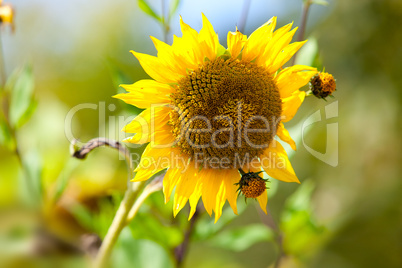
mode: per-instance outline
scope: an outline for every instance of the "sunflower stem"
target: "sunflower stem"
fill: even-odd
[[[302,15],[300,26],[300,29],[297,37],[297,41],[302,41],[304,38],[309,11],[310,5],[311,7],[312,1],[310,0],[306,0],[305,2],[304,0]],[[292,65],[294,65],[296,60],[297,53],[297,51],[293,57],[291,66]]]
[[[194,229],[196,221],[198,220],[200,212],[198,207],[190,221],[190,223],[186,232],[185,233],[183,241],[180,245],[175,248],[175,255],[177,267],[178,268],[182,267],[184,262],[184,259],[188,250],[188,248],[190,244],[190,238]]]
[[[112,249],[118,238],[121,232],[126,225],[127,221],[127,217],[137,197],[145,182],[137,182],[133,183],[129,183],[128,188],[125,193],[124,197],[118,209],[111,225],[102,243],[98,253],[95,259],[94,267],[98,268],[102,268],[107,266],[107,262],[111,253]]]
[[[156,178],[150,183],[148,184],[137,199],[129,212],[127,217],[126,220],[126,225],[128,225],[134,218],[136,216],[139,209],[146,199],[153,193],[158,191],[162,189],[163,185],[163,175]]]
[[[238,28],[240,32],[244,33],[244,31],[248,15],[251,3],[251,0],[244,0],[244,2],[240,19],[239,18]]]

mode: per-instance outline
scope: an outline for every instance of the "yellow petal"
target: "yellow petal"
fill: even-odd
[[[188,65],[188,64],[184,57],[180,57],[182,56],[176,54],[174,48],[163,42],[154,37],[150,36],[158,52],[157,56],[160,61],[166,66],[168,66],[171,71],[180,75],[185,76],[186,74],[186,69]]]
[[[296,150],[296,145],[294,141],[291,137],[288,131],[284,126],[282,122],[280,122],[278,126],[277,132],[277,136],[283,141],[289,144],[293,150]]]
[[[257,199],[261,208],[264,212],[266,215],[267,213],[267,207],[268,197],[267,190],[265,190],[261,195],[257,197]]]
[[[170,118],[168,113],[172,110],[168,107],[159,106],[161,107],[153,107],[145,110],[138,115],[133,121],[126,125],[123,129],[124,132],[133,133],[138,133],[133,137],[128,138],[123,141],[137,144],[141,144],[153,141],[158,144],[169,143],[170,140],[175,140],[167,124]]]
[[[174,92],[174,88],[166,84],[160,83],[156,81],[152,80],[141,80],[131,85],[120,85],[130,93],[118,94],[112,97],[121,99],[127,103],[136,106],[140,108],[148,108],[152,105],[163,104],[171,102],[170,101],[169,95]]]
[[[313,76],[317,73],[317,69],[312,67],[301,65],[295,65],[290,67],[286,68],[279,72],[275,79],[281,98],[286,98],[292,95],[296,91],[300,88],[307,84]]]
[[[174,188],[179,180],[181,176],[182,170],[180,167],[170,167],[167,171],[163,179],[163,191],[165,199],[165,203],[167,203],[170,199],[170,197]]]
[[[242,34],[241,32],[236,29],[236,32],[228,32],[227,39],[228,50],[233,58],[237,58],[239,55],[243,47],[243,46],[247,39],[247,36]]]
[[[239,182],[241,177],[238,171],[239,170],[229,170],[228,175],[224,177],[224,181],[226,189],[226,198],[235,214],[238,214],[237,209],[237,186],[234,184]]]
[[[268,72],[272,73],[275,72],[281,67],[289,60],[293,57],[293,55],[308,41],[303,41],[301,42],[295,42],[289,45],[288,45],[281,51],[279,53],[276,57],[272,65],[268,68]]]
[[[175,192],[174,201],[174,205],[173,210],[174,212],[174,216],[176,216],[178,212],[182,209],[187,202],[189,198],[193,193],[198,182],[199,178],[196,173],[197,173],[197,169],[196,171],[195,166],[190,164],[184,170],[182,169],[181,179],[178,181]]]
[[[273,65],[280,52],[284,50],[287,45],[292,41],[293,36],[295,33],[297,29],[297,27],[289,32],[288,31],[291,27],[292,24],[288,24],[274,32],[273,36],[270,43],[265,50],[264,55],[264,56],[260,58],[265,59],[265,63],[261,62],[257,63],[259,64],[267,66],[270,73],[275,73],[278,68],[274,70],[274,66]]]
[[[259,56],[256,60],[256,65],[270,66],[278,53],[288,44],[289,44],[294,34],[295,30],[289,32],[293,24],[294,23],[290,23],[278,29],[272,33],[270,38],[266,41],[269,41],[265,44],[260,52]]]
[[[216,202],[214,210],[215,214],[215,224],[222,214],[222,209],[225,203],[226,199],[226,194],[225,179],[221,179],[221,183],[219,187],[219,190],[216,197]],[[226,173],[228,172],[224,172]],[[227,174],[223,174],[225,175]]]
[[[212,213],[212,212],[215,208],[216,200],[219,189],[222,182],[221,172],[220,170],[208,169],[203,169],[198,173],[202,182],[202,198],[204,205],[205,208],[207,212],[211,217]]]
[[[132,181],[141,181],[146,180],[153,175],[162,170],[167,168],[171,165],[170,161],[172,152],[171,148],[155,148],[149,143],[146,148],[141,157],[140,163],[134,171],[138,172]]]
[[[282,120],[283,122],[287,122],[291,120],[294,116],[302,103],[304,100],[305,96],[305,92],[304,91],[300,91],[292,94],[292,96],[282,99]]]
[[[178,81],[181,75],[177,73],[173,73],[171,69],[160,61],[158,58],[150,55],[145,54],[132,51],[130,51],[139,61],[142,67],[147,74],[154,79],[159,82],[166,83],[174,83]]]
[[[200,199],[202,192],[202,180],[197,180],[197,185],[196,183],[195,189],[192,195],[190,196],[189,201],[191,210],[190,211],[188,220],[190,220],[193,216],[196,211],[199,199]]]
[[[270,41],[272,37],[274,28],[275,28],[277,19],[276,17],[272,17],[270,20],[257,29],[250,35],[245,44],[242,55],[242,59],[246,61],[251,61],[255,59],[261,55],[267,45]]]
[[[286,182],[294,182],[301,183],[296,176],[294,171],[288,158],[286,152],[280,143],[274,140],[270,145],[263,153],[260,157],[260,160],[263,168],[268,175],[276,179]]]
[[[203,26],[199,34],[199,41],[201,45],[204,41],[206,45],[206,47],[204,52],[205,54],[203,55],[211,60],[215,59],[217,50],[219,43],[218,37],[214,30],[212,25],[204,14],[202,14],[202,18]]]

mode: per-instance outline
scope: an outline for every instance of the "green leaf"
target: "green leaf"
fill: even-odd
[[[180,5],[181,0],[172,0],[170,4],[170,9],[169,16],[171,17],[175,14],[177,10],[179,5]]]
[[[317,39],[313,37],[312,37],[310,38],[309,38],[307,43],[301,48],[297,55],[296,62],[296,64],[301,65],[305,65],[315,67],[318,69],[322,69],[322,67],[320,63],[319,51]]]
[[[141,10],[145,13],[151,17],[152,17],[157,20],[157,21],[162,22],[162,18],[158,15],[155,12],[147,2],[146,0],[138,0],[138,5]]]
[[[314,183],[311,181],[304,181],[297,191],[287,200],[283,214],[282,212],[280,227],[284,234],[283,246],[286,254],[302,257],[305,257],[315,252],[326,239],[328,233],[324,226],[320,225],[316,220],[312,212],[311,203],[311,196],[315,187]]]
[[[213,236],[221,230],[236,218],[238,217],[229,206],[225,206],[223,210],[222,215],[218,221],[214,225],[214,218],[209,216],[205,215],[198,220],[195,226],[195,231],[193,237],[196,240],[205,240]],[[237,209],[239,215],[246,209],[247,205],[243,202],[239,202]]]
[[[29,179],[32,181],[36,191],[37,191],[38,197],[42,198],[44,193],[42,178],[43,176],[43,165],[40,153],[36,149],[25,154],[23,162],[24,162],[24,166],[26,167],[26,171]]]
[[[10,123],[14,128],[18,128],[22,126],[29,119],[37,105],[33,98],[34,83],[34,79],[32,69],[30,65],[25,65],[22,69],[13,73],[9,79],[6,85],[6,90],[9,90],[11,95],[10,98],[10,108],[9,115]]]
[[[246,226],[228,230],[221,233],[214,237],[210,240],[212,245],[223,248],[235,251],[241,251],[245,250],[254,245],[260,242],[269,241],[274,241],[274,232],[266,226],[262,224],[254,224]]]

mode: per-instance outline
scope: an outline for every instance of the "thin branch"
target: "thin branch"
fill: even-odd
[[[129,224],[134,218],[136,216],[139,209],[145,200],[153,193],[159,191],[163,188],[163,178],[165,174],[165,172],[154,179],[148,184],[140,195],[137,199],[129,212],[126,220],[126,224]]]
[[[303,5],[303,11],[300,26],[299,32],[297,37],[297,41],[302,41],[304,38],[306,27],[308,15],[309,9],[312,3],[311,4],[311,0],[306,0]],[[296,58],[297,52],[293,57],[292,61],[292,65],[294,65],[296,60]]]
[[[262,213],[262,211],[258,210],[258,213],[262,222],[276,233],[276,242],[279,250],[277,259],[276,260],[274,266],[274,268],[278,268],[280,267],[280,263],[283,257],[286,256],[283,250],[283,236],[281,231],[279,227],[276,223],[272,216],[272,215],[269,209],[267,209],[267,214]]]
[[[136,183],[130,183],[128,188],[125,193],[123,201],[121,202],[111,225],[102,243],[98,253],[95,260],[94,267],[99,268],[107,267],[107,262],[108,260],[114,245],[116,242],[121,232],[126,225],[126,220],[129,213],[139,193],[145,182],[138,182]]]
[[[85,159],[85,158],[90,152],[96,148],[103,146],[108,146],[116,149],[120,151],[124,156],[129,157],[129,153],[127,149],[118,141],[117,141],[102,137],[98,137],[90,140],[82,147],[78,150],[74,150],[74,148],[71,152],[72,156],[79,159]],[[73,141],[72,146],[74,146],[75,145]]]
[[[251,0],[244,0],[244,2],[241,15],[239,20],[238,27],[238,28],[240,32],[244,33],[244,31],[248,15],[251,3]]]
[[[177,265],[178,268],[182,267],[184,259],[188,251],[188,248],[190,243],[190,239],[194,229],[196,221],[198,220],[200,213],[198,208],[197,208],[192,218],[191,218],[189,226],[185,234],[183,241],[180,245],[176,247],[174,252],[176,257]]]

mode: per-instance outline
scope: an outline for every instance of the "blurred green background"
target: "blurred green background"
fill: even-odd
[[[401,168],[402,56],[402,0],[331,0],[327,6],[313,5],[310,11],[306,34],[312,42],[317,41],[320,60],[328,71],[337,79],[337,92],[327,102],[311,97],[306,100],[294,120],[287,125],[297,140],[298,150],[292,157],[292,163],[302,185],[272,182],[268,193],[270,216],[262,215],[255,201],[243,206],[243,198],[237,201],[243,212],[238,217],[228,208],[217,224],[204,213],[199,218],[183,267],[272,267],[279,253],[278,241],[282,241],[284,256],[279,267],[327,267],[331,268],[402,267],[402,172]],[[100,148],[91,153],[85,161],[71,158],[69,150],[71,138],[76,138],[84,142],[99,135],[121,140],[125,137],[119,130],[140,111],[110,97],[123,89],[117,88],[119,83],[132,83],[147,76],[129,50],[156,55],[149,34],[163,40],[163,32],[157,22],[141,10],[136,0],[92,1],[9,0],[16,12],[14,34],[5,26],[1,32],[7,77],[26,64],[25,74],[33,71],[36,108],[30,119],[16,133],[18,147],[27,172],[22,172],[21,166],[10,144],[0,147],[0,267],[41,267],[59,262],[64,267],[85,265],[87,259],[38,234],[38,227],[69,243],[78,243],[82,234],[95,233],[103,238],[126,187],[127,171],[125,163],[112,148]],[[174,221],[170,203],[164,206],[162,193],[154,193],[135,219],[123,232],[112,256],[113,267],[174,267],[172,249],[181,243],[188,224],[185,209]],[[227,31],[234,30],[240,19],[244,1],[198,1],[182,0],[171,20],[170,42],[173,34],[180,36],[179,13],[184,21],[197,30],[201,29],[201,11],[209,18],[225,46]],[[244,33],[249,34],[272,16],[278,16],[280,27],[291,21],[300,22],[302,0],[252,0]],[[328,136],[338,140],[338,164],[331,166],[313,156],[306,147],[325,153]],[[302,123],[319,110],[323,120],[305,128],[304,144],[301,139]],[[325,107],[337,101],[338,117],[325,120]],[[327,133],[327,124],[338,124],[339,133]],[[75,113],[69,124],[68,113],[81,104],[87,105]],[[156,12],[160,12],[161,0],[149,1]],[[144,149],[132,147],[135,152]]]

